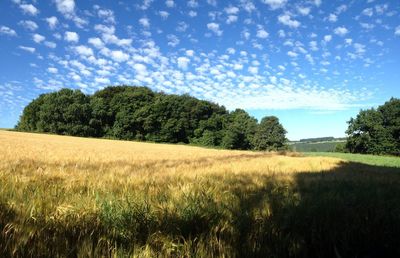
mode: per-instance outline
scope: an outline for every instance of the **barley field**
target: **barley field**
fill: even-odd
[[[396,256],[400,255],[400,171],[398,167],[375,166],[347,161],[331,157],[305,157],[295,153],[272,153],[218,150],[187,146],[119,141],[0,131],[0,257],[373,257]]]

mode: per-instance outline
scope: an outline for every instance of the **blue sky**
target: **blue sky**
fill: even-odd
[[[334,136],[345,136],[346,122],[361,109],[380,105],[391,97],[399,97],[400,65],[400,5],[398,1],[360,0],[352,1],[305,0],[301,1],[279,0],[239,0],[235,1],[201,0],[180,1],[176,0],[112,1],[95,1],[53,0],[49,1],[19,0],[3,0],[0,4],[0,127],[14,127],[24,106],[41,93],[54,91],[64,87],[79,89],[89,94],[108,85],[122,84],[148,86],[154,90],[180,94],[185,93],[225,105],[228,109],[243,108],[258,119],[267,115],[279,116],[291,140],[309,137]]]

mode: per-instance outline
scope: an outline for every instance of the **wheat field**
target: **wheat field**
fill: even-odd
[[[400,180],[397,169],[391,167],[384,176],[382,168],[350,163],[336,158],[322,157],[304,157],[294,154],[218,150],[179,145],[158,144],[0,131],[0,256],[37,257],[239,257],[246,255],[252,257],[333,256],[337,254],[345,256],[372,252],[370,243],[378,244],[385,240],[386,252],[399,252],[396,238],[386,240],[395,230],[400,229],[399,185]],[[386,229],[382,221],[390,222],[391,226]],[[369,221],[365,221],[364,213],[369,215]]]

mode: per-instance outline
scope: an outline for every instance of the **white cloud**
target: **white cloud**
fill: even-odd
[[[0,35],[15,36],[17,36],[17,33],[15,32],[16,31],[6,26],[1,26],[0,29]]]
[[[332,22],[336,22],[338,18],[337,19],[337,15],[333,14],[330,14],[328,18],[329,21]]]
[[[55,0],[57,10],[61,13],[65,15],[74,14],[75,4],[74,0]]]
[[[35,48],[32,47],[20,46],[18,48],[25,51],[32,53],[36,52],[35,51]]]
[[[269,36],[269,33],[263,29],[259,29],[257,32],[256,36],[259,38],[265,39],[266,38]]]
[[[89,38],[88,41],[88,43],[92,45],[97,48],[103,48],[104,46],[104,44],[100,38]]]
[[[305,16],[309,14],[311,10],[311,8],[307,7],[303,7],[299,6],[297,9],[300,14]]]
[[[49,27],[51,28],[49,29],[54,29],[58,23],[58,21],[57,17],[53,16],[51,17],[46,18],[46,22],[47,22]]]
[[[50,48],[54,48],[52,49],[56,48],[57,44],[54,42],[46,41],[45,40],[44,45]]]
[[[185,52],[187,56],[193,57],[192,56],[194,55],[194,51],[192,50],[186,50]]]
[[[77,43],[79,40],[79,35],[75,32],[67,31],[66,33],[65,31],[64,39],[69,42]]]
[[[292,51],[288,51],[287,54],[289,56],[293,58],[294,58],[298,56],[298,54]]]
[[[168,43],[167,43],[168,45],[173,47],[177,46],[180,42],[179,38],[176,36],[172,34],[168,34],[170,35],[167,35]]]
[[[371,17],[373,14],[373,9],[371,8],[367,8],[363,10],[362,13],[364,15]]]
[[[258,74],[258,67],[252,67],[252,66],[248,68],[249,73],[254,74],[252,75]]]
[[[34,22],[29,20],[23,20],[25,21],[20,21],[18,24],[22,26],[26,29],[33,31],[36,31],[34,30],[38,29],[38,25]]]
[[[334,29],[334,33],[337,35],[342,36],[346,35],[349,31],[344,27],[338,27]]]
[[[45,40],[45,37],[39,34],[34,34],[33,37],[33,41],[37,43],[40,43]]]
[[[292,28],[296,28],[300,26],[301,25],[300,22],[296,20],[292,20],[290,15],[288,14],[283,14],[278,17],[278,21],[283,24]]]
[[[189,16],[192,17],[196,17],[197,16],[197,12],[192,10],[191,9],[188,13]]]
[[[128,60],[129,60],[129,54],[127,54],[119,50],[115,50],[117,51],[111,51],[111,57],[114,61],[119,62],[124,62]]]
[[[179,57],[177,60],[178,67],[181,69],[186,70],[187,70],[188,65],[190,61],[191,60],[186,57]]]
[[[398,26],[397,26],[394,33],[396,36],[400,36],[400,25]]]
[[[115,23],[115,21],[114,12],[112,10],[106,9],[99,9],[97,14],[99,15],[97,16],[106,22],[113,23]]]
[[[262,0],[262,2],[270,6],[271,9],[274,10],[280,8],[281,8],[286,5],[287,0]]]
[[[330,35],[325,35],[324,37],[324,41],[327,42],[331,41],[332,40],[332,36]]]
[[[312,41],[308,44],[310,45],[310,49],[313,51],[318,51],[317,41],[316,43],[316,41]]]
[[[22,9],[22,10],[24,14],[28,14],[34,16],[36,16],[38,13],[39,12],[37,8],[31,4],[22,4],[18,6]]]
[[[220,30],[219,24],[212,22],[213,23],[208,23],[207,26],[207,28],[216,34],[216,35],[221,36],[223,32],[221,31],[223,30]]]
[[[54,74],[58,73],[58,69],[53,67],[50,67],[46,70],[49,72]]]
[[[93,56],[93,50],[90,48],[83,45],[79,45],[81,46],[77,46],[74,48],[76,53],[79,55],[88,56]]]
[[[227,18],[226,23],[229,24],[236,22],[238,19],[238,17],[234,15],[229,15]]]
[[[167,0],[165,3],[167,7],[171,8],[174,7],[175,4],[173,0]]]
[[[169,17],[169,13],[165,11],[159,11],[159,14],[163,19],[167,19]]]
[[[140,20],[139,18],[139,22],[145,29],[146,27],[146,29],[150,27],[150,22],[148,18],[141,18]]]
[[[358,43],[354,43],[354,45],[353,45],[355,49],[356,53],[361,54],[365,53],[365,45]]]
[[[322,1],[320,0],[314,0],[314,4],[318,7],[321,5]]]
[[[110,84],[110,80],[107,78],[95,78],[95,82],[101,84]]]
[[[67,19],[72,20],[75,24],[77,26],[81,28],[89,22],[77,16],[75,12],[75,1],[73,0],[55,0],[57,11],[61,13]]]
[[[239,12],[239,8],[235,6],[230,6],[228,7],[227,7],[224,9],[226,13],[231,15],[235,15]]]

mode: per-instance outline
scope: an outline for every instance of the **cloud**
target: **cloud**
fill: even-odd
[[[259,29],[257,32],[256,36],[259,38],[265,39],[266,38],[269,36],[269,33],[263,29]]]
[[[28,15],[36,16],[39,12],[39,11],[36,7],[31,4],[20,4],[19,6],[22,10],[24,14],[30,14]]]
[[[49,67],[47,70],[48,72],[54,74],[58,73],[58,69],[53,67]]]
[[[174,7],[175,5],[174,1],[172,0],[169,0],[165,1],[166,6],[170,8]]]
[[[34,34],[33,37],[33,41],[37,43],[40,43],[45,40],[45,37],[39,34]]]
[[[164,19],[167,19],[168,18],[170,14],[166,11],[159,11],[159,15]]]
[[[275,9],[282,8],[287,2],[287,0],[262,0],[263,3],[269,5],[269,7],[273,10],[277,10]]]
[[[99,18],[100,18],[106,22],[111,23],[115,23],[115,19],[114,12],[112,10],[106,9],[99,9],[97,13]]]
[[[56,48],[57,44],[54,42],[46,41],[45,40],[44,45],[50,48],[54,48],[52,49]]]
[[[188,65],[190,61],[191,60],[186,57],[179,57],[177,60],[178,68],[185,70],[187,70]]]
[[[141,18],[140,20],[139,18],[139,23],[146,29],[150,27],[150,22],[148,18]]]
[[[179,38],[176,35],[171,34],[167,35],[168,44],[167,42],[167,44],[172,47],[173,47],[177,46],[180,42]]]
[[[346,35],[349,31],[344,27],[338,27],[334,29],[334,33],[337,35],[342,36]]]
[[[227,7],[224,9],[226,13],[231,15],[235,15],[239,12],[239,8],[235,6],[230,6],[228,7]]]
[[[55,0],[57,11],[65,15],[71,15],[74,13],[75,9],[75,4],[74,0]]]
[[[23,20],[25,21],[20,21],[18,24],[22,26],[26,29],[29,30],[34,31],[39,28],[38,27],[38,26],[35,22],[28,20]]]
[[[294,58],[298,56],[298,54],[292,51],[288,51],[287,54],[289,56],[293,58]]]
[[[110,80],[107,78],[95,78],[95,82],[99,84],[110,84]]]
[[[304,16],[308,15],[311,11],[311,8],[307,7],[303,7],[299,6],[297,9],[300,14]]]
[[[373,14],[373,9],[371,8],[367,8],[363,10],[362,13],[364,15],[371,17]]]
[[[81,28],[89,22],[77,16],[75,12],[75,1],[73,0],[55,0],[56,6],[57,11],[61,13],[67,19],[72,20],[75,24],[77,26]]]
[[[229,24],[236,22],[237,22],[238,18],[237,16],[233,15],[229,15],[227,18],[226,23]]]
[[[216,35],[221,36],[223,32],[222,33],[222,29],[221,31],[220,28],[219,24],[212,22],[213,23],[208,23],[207,26],[207,28],[216,34]]]
[[[396,27],[395,30],[394,34],[397,36],[400,36],[400,25]]]
[[[35,48],[32,47],[20,46],[18,48],[25,51],[32,53],[36,52],[35,51]]]
[[[74,49],[77,54],[79,55],[88,56],[93,56],[93,50],[90,48],[83,45],[79,45],[81,46],[76,46]]]
[[[53,16],[51,17],[46,18],[46,22],[47,22],[49,27],[51,28],[49,29],[55,29],[56,25],[57,27],[58,21],[57,17]]]
[[[104,47],[104,44],[100,38],[89,38],[88,41],[88,43],[99,49]]]
[[[327,42],[331,41],[332,40],[332,36],[330,35],[325,35],[324,37],[324,41]]]
[[[128,60],[129,60],[129,54],[127,54],[119,50],[115,50],[117,51],[111,51],[111,57],[114,61],[119,62],[124,62]]]
[[[17,36],[17,33],[15,32],[16,31],[6,26],[1,26],[0,29],[0,35],[15,36]]]
[[[300,22],[296,20],[292,20],[290,15],[288,14],[283,14],[278,17],[278,21],[283,24],[292,28],[298,28],[301,24]]]
[[[68,31],[66,32],[65,33],[64,38],[67,42],[71,42],[76,43],[79,41],[79,35],[75,32]]]
[[[333,14],[330,14],[328,18],[329,21],[332,22],[336,22],[338,18],[337,19],[337,15]]]

